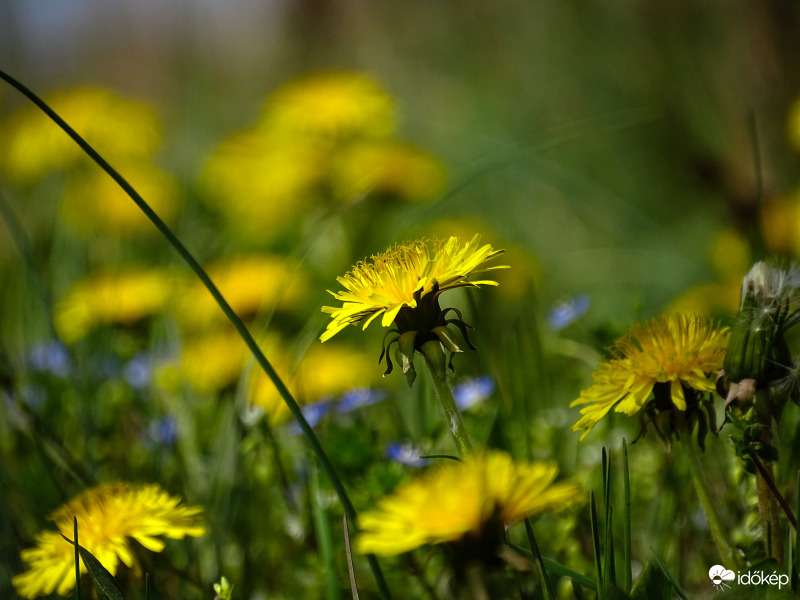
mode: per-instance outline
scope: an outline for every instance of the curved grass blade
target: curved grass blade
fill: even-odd
[[[652,548],[653,556],[657,564],[666,578],[670,583],[678,596],[683,600],[688,600],[688,596],[687,593],[678,582],[676,578],[672,575],[664,562],[661,558]]]
[[[631,496],[627,441],[623,437],[623,539],[624,546],[623,553],[623,590],[627,593],[631,594],[632,584],[632,574],[631,533]]]
[[[77,518],[73,516],[74,528],[75,569],[76,585],[76,589],[75,594],[76,600],[81,600],[80,577],[80,560],[79,556],[78,533],[78,529]]]
[[[353,600],[359,600],[357,585],[352,559],[351,547],[350,543],[349,530],[347,522],[347,516],[343,513],[343,531],[345,544],[346,556],[348,568],[352,597]]]
[[[85,548],[81,546],[77,543],[77,538],[74,542],[62,534],[63,539],[75,545],[76,554],[79,554],[93,582],[96,591],[103,594],[110,600],[125,600],[124,596],[117,582],[107,569]],[[77,521],[75,518],[75,528],[77,531]],[[78,571],[80,566],[75,566]]]
[[[537,543],[535,539],[533,531],[528,518],[524,520],[527,535],[532,554],[540,568],[545,590],[545,598],[549,600],[555,600],[556,597],[553,591],[551,582]]]
[[[228,303],[200,264],[166,224],[126,180],[76,132],[40,98],[20,82],[0,69],[0,77],[30,100],[52,120],[96,163],[122,188],[173,247],[204,285],[243,339],[257,361],[284,400],[307,440],[334,488],[348,517],[355,521],[357,514],[341,481],[311,428],[305,419],[299,406],[242,321]],[[374,555],[366,555],[383,598],[389,599],[390,595],[378,563]]]

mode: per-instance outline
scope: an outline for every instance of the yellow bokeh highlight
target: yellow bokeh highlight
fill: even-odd
[[[73,231],[85,236],[101,233],[112,236],[127,236],[146,231],[155,231],[153,225],[127,193],[107,174],[99,169],[89,169],[74,174],[66,183],[61,211],[65,221]],[[114,166],[165,222],[171,222],[177,214],[179,206],[178,183],[167,174],[145,162],[123,162]]]
[[[355,200],[369,194],[387,196],[416,203],[433,200],[445,190],[447,177],[443,164],[431,154],[412,145],[391,140],[354,143],[333,155],[332,173],[331,178],[334,197],[342,201]]]
[[[278,310],[289,311],[301,304],[306,296],[309,288],[309,283],[305,272],[290,261],[280,256],[254,254],[222,259],[208,266],[207,271],[212,280],[233,309],[241,317],[252,316],[273,308]],[[214,299],[199,280],[195,280],[180,291],[176,299],[175,312],[176,319],[187,328],[196,329],[228,321]]]
[[[95,273],[76,283],[64,297],[57,302],[54,311],[54,321],[57,332],[65,343],[72,343],[82,338],[95,326],[107,323],[130,325],[144,318],[160,313],[166,308],[177,281],[169,272],[157,269],[130,268],[113,272]]]
[[[58,91],[46,95],[44,99],[69,125],[104,157],[112,163],[120,158],[143,159],[152,157],[161,142],[161,123],[154,110],[142,102],[122,98],[113,92],[99,87],[89,86]],[[0,126],[0,169],[9,180],[26,185],[53,171],[69,169],[85,158],[83,150],[58,126],[37,107],[27,106],[7,118]]]
[[[354,72],[322,72],[301,76],[282,85],[267,100],[262,111],[261,126],[264,130],[291,138],[298,136],[336,140],[355,138],[386,138],[394,132],[396,125],[396,109],[391,98],[378,83],[365,74]]]

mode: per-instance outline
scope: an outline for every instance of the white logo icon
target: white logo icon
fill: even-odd
[[[709,577],[716,589],[731,587],[724,582],[735,580],[736,576],[732,570],[727,570],[723,565],[714,565],[709,570]]]

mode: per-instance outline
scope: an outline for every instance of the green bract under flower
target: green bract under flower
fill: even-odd
[[[399,359],[406,374],[412,369],[411,358],[415,349],[419,350],[429,341],[438,341],[453,353],[460,351],[447,328],[447,324],[454,324],[460,329],[470,347],[461,313],[455,308],[440,309],[438,295],[449,289],[498,284],[491,280],[469,280],[470,275],[504,267],[484,265],[504,251],[480,244],[480,235],[475,235],[466,245],[453,235],[445,242],[438,240],[421,240],[401,245],[359,263],[347,274],[336,279],[346,291],[328,292],[343,303],[340,307],[323,306],[322,311],[331,314],[332,320],[320,338],[323,343],[349,325],[364,322],[364,329],[380,315],[382,326],[388,327],[394,323],[396,327],[388,332],[398,335],[388,343],[399,342]],[[458,319],[446,319],[447,314],[452,311],[457,315]],[[387,354],[388,372],[393,369]]]

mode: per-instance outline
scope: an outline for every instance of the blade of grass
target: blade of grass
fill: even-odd
[[[659,567],[674,589],[677,595],[683,600],[689,600],[686,592],[672,575],[664,562],[658,554],[651,548],[654,557]]]
[[[343,514],[343,531],[345,544],[346,556],[348,568],[351,590],[353,600],[359,600],[358,592],[354,569],[352,559],[349,531],[346,514]]]
[[[630,594],[632,587],[632,567],[631,544],[631,516],[630,518],[631,498],[628,456],[628,446],[625,438],[623,438],[623,535],[624,551],[623,558],[624,562],[623,569],[623,592]]]
[[[584,575],[575,571],[556,561],[546,557],[542,557],[543,562],[548,572],[560,577],[568,578],[575,582],[581,586],[593,591],[597,591],[596,583]],[[510,543],[508,545],[521,554],[532,559],[534,558],[530,551]]]
[[[317,464],[312,464],[310,474],[310,484],[312,511],[315,527],[315,531],[321,554],[324,571],[323,575],[325,581],[326,597],[330,600],[339,600],[340,592],[334,564],[334,554],[332,538],[330,528],[322,501]]]
[[[75,569],[76,585],[75,594],[76,600],[81,600],[80,577],[80,561],[79,552],[78,529],[77,517],[73,517],[74,529],[74,547]]]
[[[299,406],[242,321],[227,302],[206,272],[189,251],[166,224],[126,180],[76,132],[38,96],[10,75],[0,69],[0,77],[31,101],[51,119],[96,163],[121,187],[173,247],[204,285],[242,338],[289,408],[334,488],[348,517],[355,522],[357,517],[355,509],[350,500],[341,481],[311,428],[305,419]],[[366,555],[382,596],[388,600],[390,595],[380,568],[374,555]]]
[[[527,535],[532,554],[540,569],[543,582],[543,586],[545,591],[545,598],[549,600],[555,600],[556,597],[553,591],[551,582],[549,577],[541,554],[528,518],[524,520]]]
[[[602,563],[600,544],[600,540],[595,497],[593,489],[590,493],[590,520],[592,537],[595,563],[596,579],[597,590],[604,590],[603,580]]]

